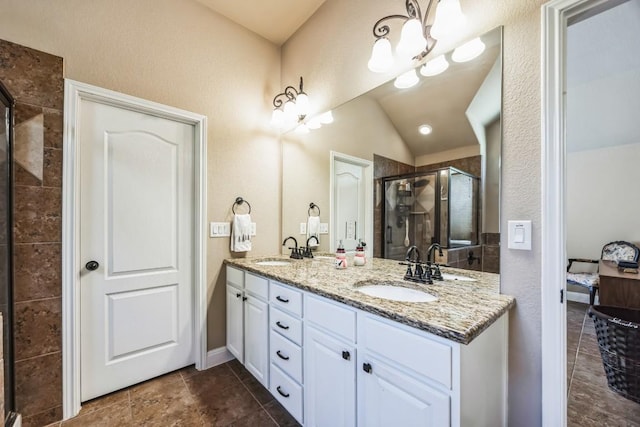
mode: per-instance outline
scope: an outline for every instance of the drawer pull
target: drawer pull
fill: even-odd
[[[277,297],[276,295],[276,299],[281,302],[286,303],[290,302],[289,301],[288,299],[283,298],[278,295]]]
[[[280,386],[276,386],[278,387],[276,388],[279,394],[284,397],[287,398],[291,395],[282,391]]]
[[[291,358],[287,356],[283,356],[280,352],[279,349],[277,352],[276,350],[276,354],[279,355],[277,356],[284,360],[288,360]]]
[[[345,360],[350,360],[350,352],[348,351],[342,351],[342,358]]]
[[[363,366],[363,370],[368,373],[371,374],[372,372],[372,368],[371,364],[367,363],[364,363]]]
[[[287,330],[291,327],[281,324],[280,321],[277,321],[276,324],[279,328],[286,330]]]
[[[239,298],[241,297],[241,293],[236,293],[236,297]]]

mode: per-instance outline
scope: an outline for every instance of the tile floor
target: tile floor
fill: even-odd
[[[568,395],[568,426],[595,427],[615,426],[620,427],[640,427],[640,405],[619,395],[608,389],[606,378],[597,342],[593,320],[586,313],[589,305],[569,301],[567,307],[567,358],[568,366],[567,373]]]
[[[300,426],[273,397],[237,360],[203,371],[198,371],[192,366],[85,403],[77,418],[49,425],[54,427],[93,426],[235,426],[259,427]]]

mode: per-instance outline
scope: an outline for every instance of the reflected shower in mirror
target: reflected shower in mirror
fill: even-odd
[[[308,199],[328,208],[323,210],[320,221],[329,224],[327,235],[321,234],[320,251],[332,251],[342,237],[332,215],[336,208],[332,161],[335,154],[373,163],[372,194],[361,209],[373,207],[373,217],[367,223],[349,228],[349,237],[366,237],[370,229],[373,240],[366,243],[373,256],[403,259],[407,248],[406,243],[419,246],[424,259],[428,245],[437,242],[446,248],[440,262],[455,267],[499,273],[499,194],[501,139],[502,73],[502,29],[498,28],[480,37],[487,48],[480,56],[468,62],[455,63],[448,52],[443,57],[451,64],[443,73],[432,76],[421,76],[419,84],[407,89],[399,89],[390,81],[334,109],[333,124],[303,135],[290,132],[282,136],[283,152],[282,236],[300,236],[300,223],[306,223]]]

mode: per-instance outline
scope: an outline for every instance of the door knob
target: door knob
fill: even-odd
[[[99,266],[99,263],[96,261],[88,261],[85,266],[87,270],[92,271],[96,270]]]

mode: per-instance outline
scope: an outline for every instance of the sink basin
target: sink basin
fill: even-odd
[[[465,276],[458,275],[446,273],[442,273],[442,276],[444,280],[465,281],[474,282],[478,280],[476,279]]]
[[[267,260],[263,261],[259,261],[255,262],[256,265],[263,266],[287,266],[291,264],[291,262],[290,261],[280,260]]]
[[[396,301],[407,302],[432,302],[437,300],[437,297],[422,291],[399,286],[387,285],[372,285],[359,287],[356,290],[370,296]]]

